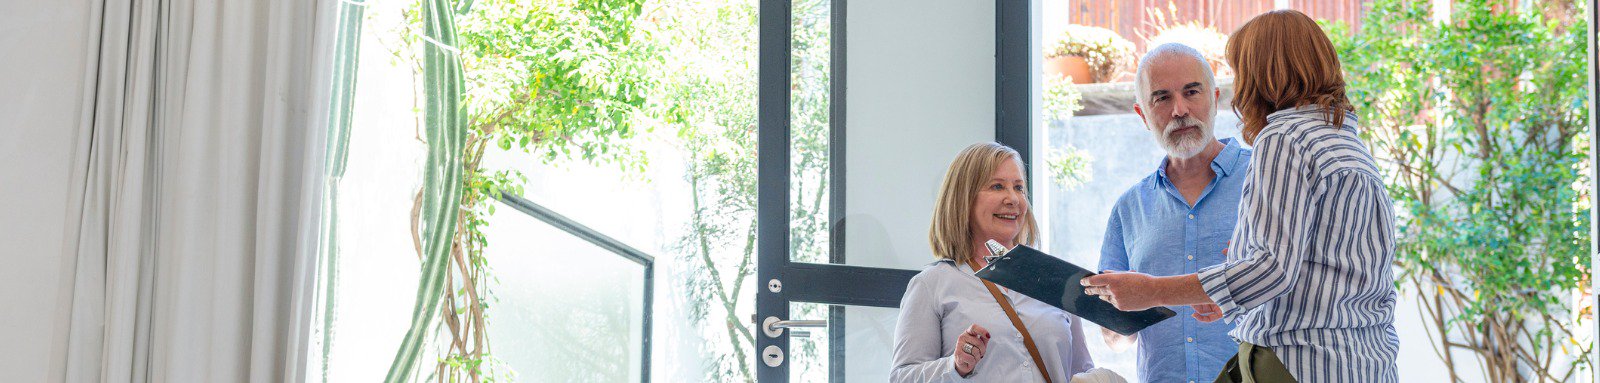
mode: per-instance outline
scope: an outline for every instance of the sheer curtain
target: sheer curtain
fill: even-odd
[[[162,382],[276,382],[302,380],[315,268],[324,151],[333,1],[97,0],[93,10],[83,124],[77,134],[64,256],[66,274],[58,317],[69,321],[57,337],[51,381]]]

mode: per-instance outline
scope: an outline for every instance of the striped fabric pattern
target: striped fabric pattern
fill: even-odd
[[[1205,292],[1223,309],[1226,319],[1237,326],[1230,334],[1237,340],[1271,348],[1300,382],[1396,382],[1397,338],[1393,324],[1396,295],[1393,273],[1395,226],[1391,203],[1380,174],[1365,144],[1359,139],[1355,114],[1346,112],[1342,127],[1327,122],[1324,110],[1314,105],[1279,111],[1268,116],[1266,127],[1257,135],[1251,166],[1244,182],[1237,222],[1226,263],[1202,269],[1198,275]]]

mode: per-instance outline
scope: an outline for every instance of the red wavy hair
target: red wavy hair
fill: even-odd
[[[1235,72],[1233,106],[1240,116],[1243,124],[1241,132],[1245,142],[1253,145],[1256,137],[1266,125],[1266,117],[1276,111],[1313,104],[1321,106],[1327,112],[1326,119],[1334,126],[1342,125],[1345,111],[1353,110],[1345,94],[1346,85],[1337,53],[1323,30],[1308,16],[1298,11],[1285,9],[1268,12],[1255,17],[1238,28],[1230,38],[1226,47],[1226,59]]]

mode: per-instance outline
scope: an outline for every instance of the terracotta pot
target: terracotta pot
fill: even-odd
[[[1088,64],[1084,58],[1076,56],[1059,56],[1061,57],[1047,58],[1044,63],[1044,71],[1046,75],[1053,76],[1070,76],[1075,84],[1084,84],[1094,82]]]

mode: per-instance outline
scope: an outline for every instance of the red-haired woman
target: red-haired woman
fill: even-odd
[[[1155,306],[1194,305],[1199,310],[1210,308],[1206,319],[1227,318],[1237,326],[1230,334],[1240,342],[1240,350],[1216,381],[1313,382],[1395,382],[1398,340],[1393,326],[1395,294],[1391,265],[1394,258],[1394,218],[1384,182],[1365,143],[1359,139],[1359,124],[1345,95],[1345,84],[1336,52],[1324,32],[1312,19],[1295,10],[1280,10],[1259,15],[1239,28],[1228,42],[1226,56],[1235,73],[1233,108],[1241,115],[1243,139],[1254,146],[1254,155],[1243,188],[1238,221],[1225,263],[1183,276],[1157,277],[1135,273],[1104,274],[1084,279],[1089,291],[1125,310],[1140,310]]]

